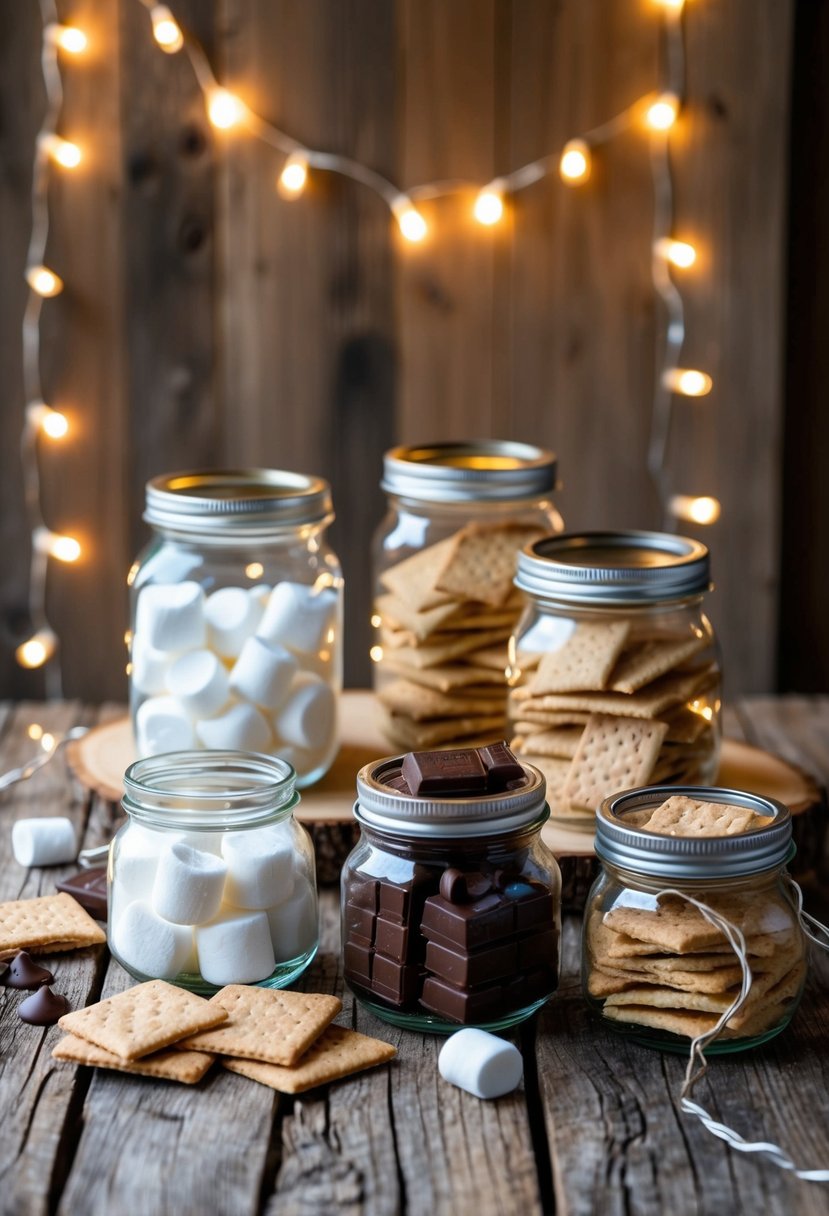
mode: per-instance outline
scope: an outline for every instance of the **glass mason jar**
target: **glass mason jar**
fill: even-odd
[[[799,1003],[806,975],[806,942],[790,892],[786,865],[793,855],[791,815],[786,807],[770,798],[722,788],[666,787],[630,791],[605,800],[598,813],[595,846],[602,867],[587,900],[583,937],[583,980],[586,999],[608,1028],[648,1046],[687,1053],[691,1039],[712,1029],[740,991],[743,969],[722,931],[682,897],[688,895],[724,917],[743,934],[753,984],[746,1004],[705,1048],[707,1053],[735,1052],[767,1041],[787,1026]],[[749,810],[764,818],[758,827],[735,835],[673,836],[649,832],[639,825],[657,805],[675,794]]]
[[[342,684],[342,577],[339,564],[324,535],[333,518],[329,485],[321,479],[291,472],[258,469],[175,473],[157,477],[147,484],[145,518],[156,534],[131,568],[130,705],[139,756],[202,748],[243,750],[278,755],[293,766],[300,789],[326,773],[337,753],[337,700]]]
[[[292,769],[285,761],[262,755],[229,751],[191,751],[143,759],[126,769],[123,806],[128,818],[111,843],[108,867],[108,941],[113,955],[138,981],[160,978],[208,995],[233,982],[275,988],[286,986],[305,970],[318,948],[318,916],[313,847],[308,833],[292,816],[299,799]]]
[[[531,539],[562,530],[563,523],[551,497],[556,485],[557,462],[553,453],[531,445],[495,439],[394,448],[385,454],[382,487],[388,495],[388,512],[372,540],[375,593],[372,621],[375,630],[372,651],[374,683],[381,705],[383,732],[394,748],[453,746],[503,736],[505,725],[507,640],[524,603],[512,584],[518,550]],[[448,590],[441,587],[450,561]]]
[[[573,533],[545,539],[526,547],[519,557],[515,582],[529,601],[509,646],[509,727],[512,750],[546,773],[552,822],[563,828],[593,832],[595,811],[603,799],[620,787],[680,783],[706,785],[716,779],[721,741],[721,676],[718,649],[710,622],[703,611],[703,598],[710,585],[708,548],[696,540],[651,531]]]
[[[401,757],[379,760],[364,767],[358,776],[355,815],[361,827],[361,837],[345,864],[340,881],[344,977],[358,999],[382,1019],[401,1027],[446,1034],[463,1025],[497,1030],[521,1022],[542,1006],[557,987],[560,949],[560,875],[556,861],[541,840],[540,831],[548,816],[542,774],[527,766],[524,786],[506,792],[462,798],[412,796],[400,789]]]

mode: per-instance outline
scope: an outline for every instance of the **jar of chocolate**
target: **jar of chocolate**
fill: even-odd
[[[616,790],[649,784],[710,784],[717,775],[721,737],[721,679],[718,649],[702,603],[710,584],[708,548],[696,540],[663,533],[632,531],[571,534],[547,538],[527,546],[520,554],[515,582],[529,602],[509,646],[509,719],[512,750],[546,773],[552,822],[564,828],[593,832],[597,806]]]
[[[584,920],[583,980],[586,999],[608,1028],[648,1046],[687,1053],[692,1040],[712,1032],[723,1018],[721,1030],[705,1046],[706,1052],[735,1052],[767,1041],[787,1026],[798,1005],[806,975],[806,945],[785,866],[794,853],[790,812],[780,803],[758,795],[720,788],[665,787],[634,790],[604,800],[597,817],[595,847],[602,869],[589,895]],[[744,991],[745,969],[750,972],[751,986],[739,1007],[734,1004]]]
[[[194,749],[233,749],[277,755],[291,763],[301,788],[315,781],[330,767],[338,748],[337,702],[342,683],[342,576],[337,558],[326,542],[326,531],[333,519],[330,488],[322,479],[284,471],[258,469],[175,473],[154,478],[147,484],[145,517],[155,536],[131,568],[130,699],[134,732],[139,756]]]
[[[382,487],[387,492],[389,509],[373,540],[373,561],[375,578],[373,668],[385,735],[395,749],[456,745],[502,736],[505,730],[507,641],[520,615],[523,599],[513,586],[518,551],[531,540],[563,530],[562,521],[552,499],[558,473],[554,453],[528,444],[495,440],[398,447],[385,454]]]
[[[123,807],[128,817],[110,846],[108,870],[108,941],[114,957],[138,980],[163,979],[208,995],[233,982],[281,988],[300,976],[315,955],[319,941],[314,852],[308,832],[292,817],[299,800],[293,771],[285,761],[266,756],[232,751],[195,751],[152,757],[136,762],[125,771]]]
[[[561,875],[539,833],[548,816],[544,777],[532,767],[519,764],[503,742],[479,748],[416,753],[376,761],[364,767],[358,776],[355,815],[361,827],[361,838],[345,864],[341,879],[344,976],[357,997],[381,1018],[402,1027],[446,1034],[461,1025],[497,1029],[514,1025],[538,1011],[558,985]]]

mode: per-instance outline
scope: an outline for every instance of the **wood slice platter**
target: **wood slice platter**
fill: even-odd
[[[356,774],[364,764],[388,754],[388,747],[377,725],[373,693],[366,691],[350,691],[343,694],[340,715],[341,745],[335,763],[323,779],[302,793],[296,817],[312,832],[316,846],[320,882],[336,881],[342,862],[359,835],[352,813]],[[724,739],[717,784],[770,796],[788,805],[793,815],[798,855],[794,869],[799,875],[811,870],[820,856],[826,827],[823,791],[809,775],[775,755],[741,742]],[[68,764],[81,784],[108,802],[119,802],[123,793],[123,772],[137,758],[129,718],[125,716],[95,728],[67,747]],[[597,868],[591,834],[568,831],[548,824],[543,831],[544,840],[561,863],[564,888],[563,899],[566,907],[581,907]]]

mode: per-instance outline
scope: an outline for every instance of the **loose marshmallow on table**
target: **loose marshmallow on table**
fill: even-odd
[[[132,685],[141,693],[150,696],[162,694],[166,691],[166,677],[171,661],[172,654],[153,648],[142,634],[136,634],[132,641],[130,656]]]
[[[136,712],[136,730],[138,751],[141,756],[149,756],[172,751],[191,750],[196,744],[193,722],[183,707],[174,697],[151,697],[141,704]]]
[[[233,691],[242,698],[272,711],[279,709],[285,702],[298,666],[296,658],[281,645],[270,643],[258,637],[252,637],[245,642],[238,659],[231,672],[230,685]]]
[[[259,637],[301,652],[316,652],[326,643],[328,633],[334,623],[338,596],[332,588],[325,588],[315,593],[313,587],[291,582],[281,582],[274,588],[257,631]]]
[[[245,642],[255,631],[261,620],[264,610],[262,600],[254,596],[251,591],[240,587],[227,587],[217,591],[208,597],[205,606],[208,634],[208,646],[223,658],[237,658]]]
[[[230,694],[228,675],[220,659],[210,650],[200,649],[184,653],[172,663],[167,674],[167,687],[169,692],[193,718],[209,718],[215,715],[227,704]]]
[[[223,860],[211,853],[201,852],[181,842],[166,847],[160,855],[152,892],[152,905],[155,912],[166,920],[180,925],[197,925],[211,920],[219,910],[228,867]]]
[[[219,716],[197,722],[195,727],[197,738],[204,747],[210,749],[225,749],[261,752],[269,750],[271,745],[271,730],[265,718],[253,705],[237,704]]]
[[[115,919],[110,941],[111,947],[125,964],[141,974],[160,979],[172,979],[182,971],[193,968],[193,932],[189,926],[172,924],[158,916],[146,901],[133,901]]]
[[[55,865],[74,861],[77,855],[77,845],[75,827],[67,817],[22,818],[12,825],[12,847],[15,859],[21,865],[26,867]]]
[[[335,727],[336,705],[335,694],[329,685],[317,677],[307,672],[301,672],[295,677],[287,703],[274,720],[274,728],[279,739],[298,748],[314,751],[325,747],[330,741]]]
[[[318,917],[315,891],[306,876],[297,874],[293,896],[287,901],[268,909],[267,914],[276,962],[284,962],[307,953],[316,943],[318,931]]]
[[[204,612],[205,597],[202,588],[192,580],[180,583],[148,585],[142,588],[139,594],[136,613],[135,636],[140,637],[156,650],[178,652],[203,646],[206,640],[207,630]]]
[[[199,969],[204,981],[219,986],[234,983],[251,983],[269,977],[276,965],[267,916],[264,911],[252,911],[241,915],[223,914],[230,909],[225,905],[223,913],[211,923],[197,926],[195,932]]]
[[[515,1046],[485,1031],[469,1027],[452,1034],[441,1049],[438,1060],[439,1072],[444,1079],[478,1097],[487,1099],[499,1097],[514,1090],[521,1080],[523,1069],[522,1056]]]
[[[294,848],[289,834],[277,828],[266,828],[259,830],[225,834],[222,843],[222,856],[227,864],[228,870],[224,891],[224,902],[241,909],[263,909],[282,903],[291,896],[294,886],[293,862]]]

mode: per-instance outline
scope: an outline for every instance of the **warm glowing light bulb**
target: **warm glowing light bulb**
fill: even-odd
[[[184,40],[182,32],[169,9],[166,5],[158,4],[153,7],[150,14],[153,27],[153,33],[155,40],[162,50],[170,54],[178,52],[184,46]]]
[[[39,143],[45,153],[64,168],[75,168],[80,164],[82,157],[81,150],[77,145],[54,134],[44,134],[39,139]]]
[[[714,385],[711,376],[701,371],[694,369],[671,368],[663,374],[663,385],[673,392],[692,397],[699,397],[707,395]]]
[[[689,243],[665,237],[658,240],[655,244],[655,250],[657,254],[678,268],[686,269],[694,264],[697,256],[695,247]]]
[[[35,530],[33,537],[34,548],[40,552],[44,552],[62,562],[71,563],[77,560],[81,554],[81,547],[78,541],[72,537],[58,534],[45,527],[40,527]]]
[[[371,647],[369,652],[371,660],[374,662],[380,662],[383,658],[383,647],[376,645]]]
[[[28,728],[27,733],[29,738],[35,741],[39,741],[42,737],[44,732],[42,726],[38,723],[32,723]]]
[[[57,639],[51,630],[45,629],[39,631],[16,648],[15,655],[18,664],[25,668],[32,669],[40,667],[50,659],[57,649]],[[41,743],[46,736],[41,732],[40,736],[32,733],[31,738],[40,738]]]
[[[236,95],[223,88],[216,88],[209,93],[207,110],[210,121],[216,128],[224,130],[230,129],[238,125],[244,118],[246,111],[244,104]]]
[[[721,504],[717,499],[709,496],[696,496],[676,495],[669,500],[669,509],[676,518],[703,525],[713,524],[720,517],[721,511]]]
[[[579,184],[587,180],[590,174],[591,165],[590,150],[586,142],[579,139],[573,139],[568,142],[563,149],[559,164],[559,169],[562,180],[568,184]]]
[[[662,7],[677,13],[681,11],[684,6],[685,0],[655,0]]]
[[[391,208],[397,220],[401,233],[406,240],[416,243],[422,240],[426,236],[428,229],[425,221],[406,194],[400,194],[391,202]]]
[[[476,199],[473,210],[474,217],[481,225],[492,226],[499,222],[503,216],[504,212],[503,190],[500,182],[495,181],[480,191]]]
[[[308,170],[308,164],[307,157],[301,153],[295,152],[290,154],[286,160],[279,177],[278,186],[281,194],[286,197],[296,197],[301,194],[307,182]]]
[[[662,94],[651,103],[646,112],[646,123],[654,130],[664,131],[670,129],[676,120],[679,108],[679,99],[675,94],[667,92]]]
[[[56,745],[56,739],[51,733],[45,732],[42,736],[40,742],[42,749],[46,752],[50,752],[54,750]]]
[[[262,563],[258,562],[250,562],[245,568],[245,573],[248,578],[253,579],[257,579],[261,578],[264,572],[264,567]]]
[[[40,296],[47,298],[57,296],[63,289],[63,282],[59,276],[45,266],[37,265],[28,268],[26,272],[26,279],[31,289]]]
[[[54,45],[66,52],[72,54],[79,54],[86,50],[88,43],[87,35],[80,29],[76,27],[62,25],[52,22],[44,31],[45,38]]]
[[[58,411],[52,409],[40,400],[28,404],[26,408],[27,418],[30,423],[40,429],[48,436],[53,439],[61,439],[67,434],[69,427],[68,421],[64,415]]]

